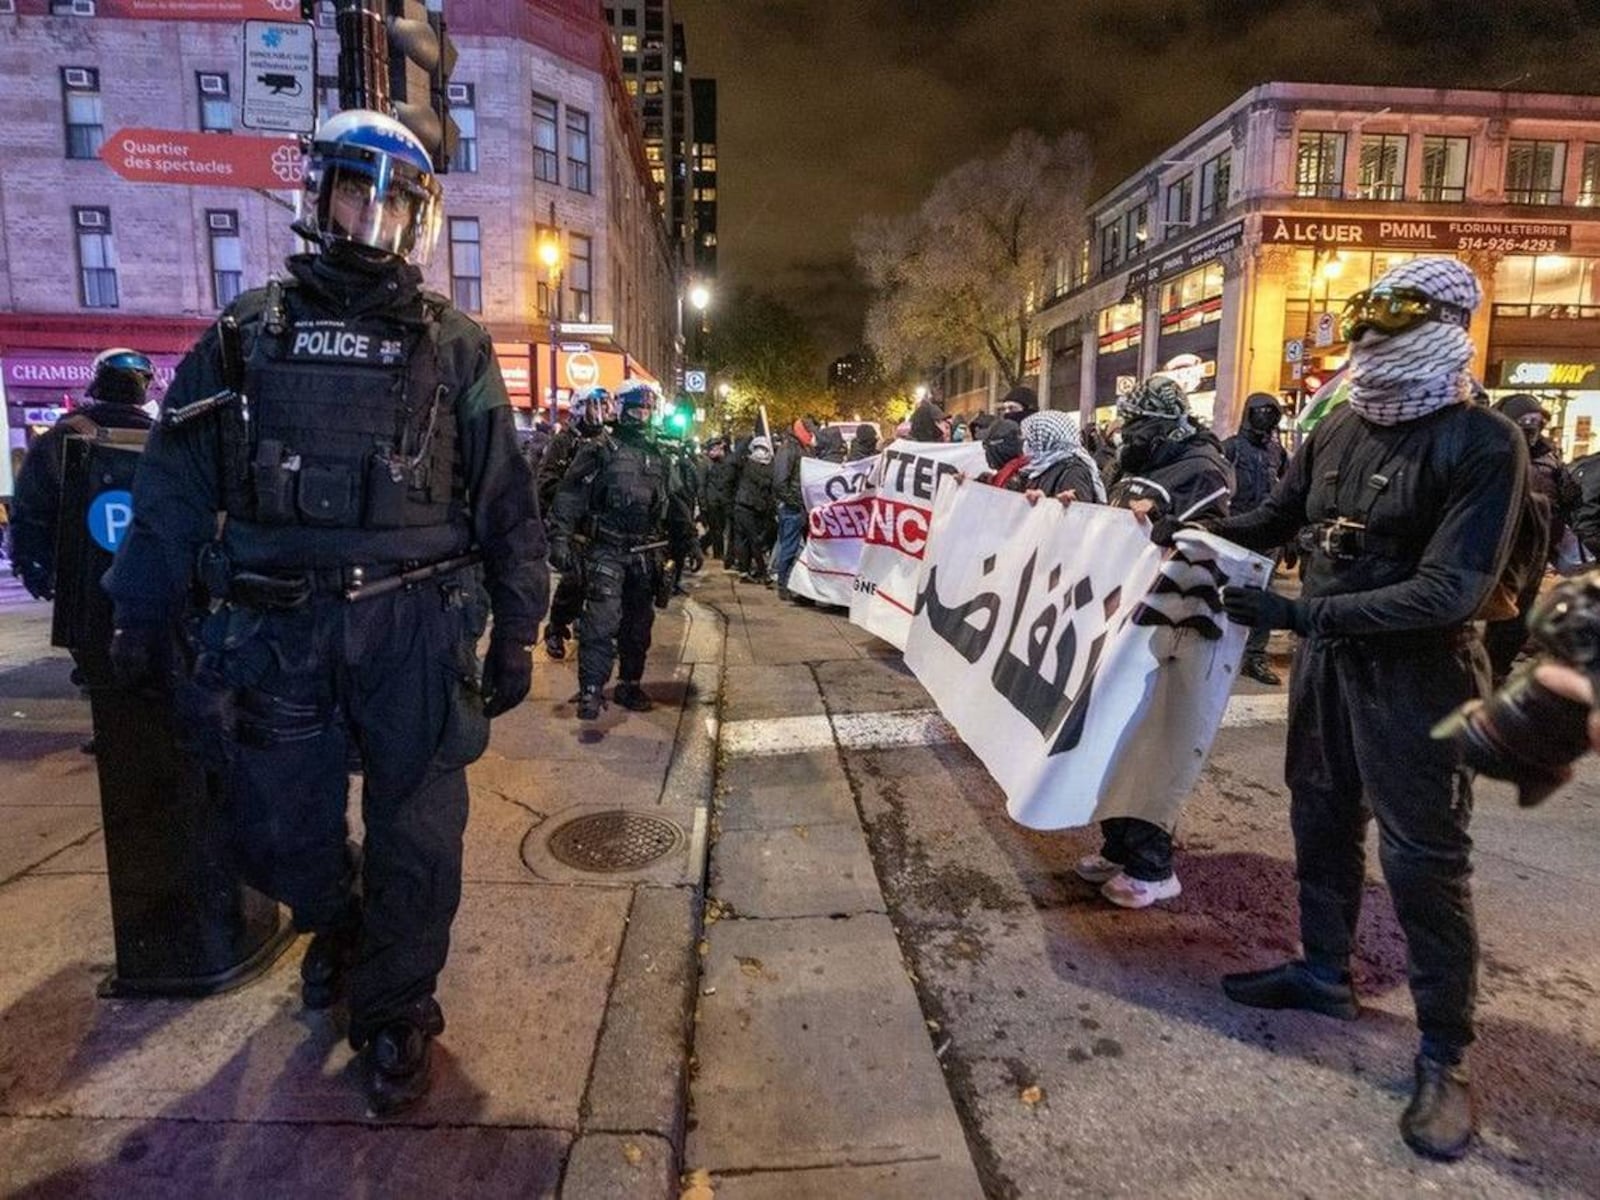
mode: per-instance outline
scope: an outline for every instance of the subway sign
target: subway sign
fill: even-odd
[[[1572,228],[1569,223],[1555,222],[1418,218],[1338,218],[1287,214],[1262,216],[1263,242],[1269,245],[1309,246],[1336,250],[1387,249],[1424,251],[1469,252],[1480,251],[1537,255],[1567,252],[1571,249]]]
[[[1564,361],[1506,360],[1499,364],[1499,387],[1506,388],[1567,390],[1600,390],[1600,362]]]

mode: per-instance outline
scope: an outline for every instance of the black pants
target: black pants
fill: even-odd
[[[1172,834],[1156,825],[1136,818],[1112,818],[1101,822],[1103,840],[1102,855],[1123,867],[1125,873],[1132,878],[1150,882],[1163,880],[1172,874],[1173,840]]]
[[[714,500],[705,506],[703,514],[706,530],[701,540],[702,550],[722,561],[726,561],[728,554],[729,530],[729,512],[727,504]]]
[[[773,542],[773,523],[771,515],[746,506],[737,506],[734,512],[732,566],[748,573],[764,576],[766,572],[767,553]]]
[[[1291,680],[1286,775],[1290,790],[1303,945],[1308,961],[1342,970],[1348,967],[1364,890],[1364,836],[1369,818],[1378,819],[1380,861],[1407,944],[1409,981],[1424,1041],[1459,1049],[1472,1041],[1478,945],[1470,892],[1470,774],[1459,767],[1451,743],[1430,739],[1430,727],[1487,686],[1486,658],[1474,633],[1457,634],[1430,633],[1378,639],[1312,639],[1300,644]]]
[[[562,572],[553,596],[546,628],[547,632],[556,631],[564,637],[569,635],[572,625],[581,617],[584,601],[584,575],[581,568],[576,568]]]
[[[614,662],[618,663],[620,681],[637,682],[642,678],[653,627],[656,572],[660,568],[653,556],[601,548],[591,551],[585,562],[586,590],[585,603],[579,627],[579,682],[581,688],[601,688],[609,680]]]
[[[468,793],[464,767],[481,753],[489,732],[476,688],[475,644],[486,612],[481,590],[472,584],[450,588],[428,586],[355,604],[323,599],[289,613],[237,613],[220,669],[235,688],[237,723],[229,766],[231,818],[236,851],[247,883],[290,906],[298,929],[331,930],[347,916],[354,882],[347,848],[346,812],[350,761],[358,758],[363,775],[362,937],[350,980],[351,1040],[358,1045],[389,1020],[408,1014],[433,993],[447,957],[451,925],[459,903]]]

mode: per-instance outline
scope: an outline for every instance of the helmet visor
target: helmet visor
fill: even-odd
[[[1341,333],[1345,341],[1354,341],[1370,329],[1390,338],[1432,321],[1464,328],[1470,327],[1471,313],[1469,309],[1432,298],[1420,289],[1403,287],[1364,290],[1350,297],[1342,312]]]
[[[401,257],[421,266],[428,262],[439,232],[440,208],[437,183],[411,166],[385,154],[359,151],[347,146],[328,146],[317,170],[307,175],[308,192],[315,196],[317,232],[326,240],[347,241]]]

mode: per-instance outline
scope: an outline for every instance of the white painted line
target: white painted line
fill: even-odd
[[[870,749],[959,743],[960,738],[956,731],[935,709],[921,709],[874,713],[838,714],[832,722],[840,745],[847,749]]]
[[[805,752],[835,746],[833,728],[825,715],[815,715],[727,722],[723,723],[720,746],[724,753],[731,755],[769,755]]]
[[[1288,710],[1288,696],[1286,691],[1281,692],[1231,696],[1222,723],[1223,727],[1238,727],[1280,723],[1286,721]]]

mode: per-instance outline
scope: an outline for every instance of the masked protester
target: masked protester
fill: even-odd
[[[849,450],[849,460],[853,461],[874,456],[878,453],[879,447],[878,433],[873,425],[863,422],[857,426],[853,434]]]
[[[737,479],[737,463],[727,437],[716,437],[707,443],[706,452],[707,462],[701,500],[701,509],[707,530],[702,538],[702,547],[726,565],[728,559],[733,487]]]
[[[559,489],[550,520],[551,562],[560,570],[572,569],[580,553],[586,593],[578,633],[578,718],[595,721],[604,709],[603,690],[616,664],[619,677],[611,700],[635,713],[649,711],[654,704],[642,685],[658,594],[662,589],[668,555],[681,561],[691,556],[696,538],[688,498],[667,455],[656,443],[651,418],[663,401],[650,383],[634,379],[615,392],[617,415],[613,434],[582,445]]]
[[[1018,423],[1007,418],[999,418],[988,427],[984,441],[985,456],[989,470],[981,478],[983,482],[1005,489],[1021,491],[1025,482],[1021,474],[1028,461],[1024,448],[1022,431]]]
[[[73,409],[31,445],[17,474],[11,511],[12,569],[32,595],[40,599],[53,599],[57,521],[63,481],[65,440],[72,435],[91,437],[100,429],[148,430],[153,423],[143,407],[154,370],[148,357],[132,349],[115,348],[104,351],[94,359],[91,382],[85,392],[91,403]]]
[[[950,440],[951,428],[951,420],[941,409],[930,400],[924,400],[919,403],[910,416],[907,436],[916,441],[923,442],[943,442]]]
[[[1141,512],[1159,530],[1170,524],[1226,515],[1234,479],[1216,438],[1189,415],[1186,395],[1173,380],[1159,374],[1139,384],[1117,404],[1123,435],[1116,474],[1108,490],[1109,503]],[[1136,909],[1179,896],[1182,887],[1173,867],[1173,831],[1137,818],[1113,818],[1102,822],[1103,846],[1098,854],[1087,856],[1076,866],[1079,877],[1100,885],[1103,897],[1121,907]]]
[[[791,598],[787,586],[790,573],[799,555],[804,537],[806,518],[802,487],[802,459],[814,455],[817,439],[818,423],[814,418],[806,417],[794,421],[791,433],[775,451],[772,470],[774,498],[776,502],[777,541],[775,571],[779,598],[786,601]]]
[[[460,893],[468,794],[465,769],[486,747],[490,719],[516,707],[531,687],[531,648],[548,599],[548,571],[534,485],[487,331],[421,285],[420,267],[437,239],[442,194],[426,150],[397,120],[353,109],[324,122],[309,149],[300,233],[318,249],[288,259],[289,278],[243,294],[182,362],[135,477],[133,522],[104,581],[116,609],[111,659],[124,684],[144,684],[160,672],[171,623],[197,588],[208,600],[192,616],[197,686],[221,690],[215,709],[237,718],[223,727],[234,837],[247,882],[291,907],[296,927],[314,934],[301,966],[305,1004],[323,1008],[348,989],[349,1027],[372,1112],[385,1116],[418,1101],[427,1088],[432,1044],[445,1025],[434,995]],[[359,890],[347,845],[348,768],[360,761],[365,842]],[[480,682],[475,648],[492,612],[493,626]],[[364,596],[364,589],[404,573],[410,584]]]
[[[1470,319],[1483,297],[1473,272],[1452,258],[1420,258],[1399,266],[1346,304],[1341,328],[1350,347],[1350,400],[1315,427],[1270,498],[1253,511],[1211,524],[1215,533],[1263,553],[1297,535],[1304,555],[1303,591],[1298,601],[1260,589],[1224,589],[1228,616],[1255,628],[1295,630],[1301,637],[1291,678],[1286,775],[1290,790],[1304,958],[1224,979],[1224,990],[1237,1003],[1263,1008],[1295,1008],[1349,1020],[1358,1013],[1349,967],[1364,887],[1364,837],[1370,817],[1379,823],[1379,858],[1407,944],[1409,979],[1421,1033],[1413,1096],[1399,1123],[1406,1144],[1424,1156],[1454,1160],[1468,1150],[1475,1124],[1464,1056],[1472,1039],[1478,944],[1469,888],[1471,780],[1451,743],[1430,738],[1432,726],[1488,687],[1487,660],[1472,623],[1503,572],[1527,474],[1527,440],[1501,415],[1472,403]]]
[[[773,508],[772,448],[767,438],[759,437],[752,441],[740,469],[733,514],[733,553],[731,566],[748,582],[765,584],[767,578],[766,561],[767,550],[773,540]]]
[[[1065,412],[1047,411],[1023,417],[1020,430],[1026,462],[1020,469],[1019,476],[1023,491],[1055,497],[1071,493],[1071,499],[1105,504],[1107,494],[1093,459],[1082,446],[1076,419]]]
[[[998,416],[1020,423],[1028,416],[1038,412],[1038,400],[1034,390],[1025,386],[1019,385],[1010,389],[997,406]]]
[[[1247,398],[1242,430],[1222,443],[1223,455],[1234,468],[1236,485],[1231,504],[1232,513],[1240,514],[1254,510],[1266,500],[1287,467],[1287,454],[1276,433],[1283,417],[1278,399],[1265,393],[1255,393]],[[1267,661],[1268,630],[1252,630],[1247,641],[1241,674],[1269,686],[1281,686],[1282,680]]]
[[[582,444],[607,436],[607,425],[615,417],[615,409],[608,389],[596,386],[576,395],[573,400],[573,421],[552,438],[545,451],[537,473],[537,479],[541,511],[551,514],[562,483]],[[544,637],[545,652],[554,660],[564,660],[572,625],[581,616],[585,591],[581,559],[574,559],[569,570],[562,572],[552,600]]]
[[[1496,687],[1509,675],[1514,662],[1527,640],[1527,616],[1538,597],[1547,567],[1565,535],[1567,526],[1582,499],[1582,487],[1562,462],[1557,448],[1543,436],[1548,417],[1535,397],[1520,392],[1504,398],[1494,407],[1518,426],[1527,443],[1530,461],[1528,480],[1519,527],[1514,540],[1511,561],[1516,580],[1501,604],[1515,611],[1486,622],[1485,643]]]

